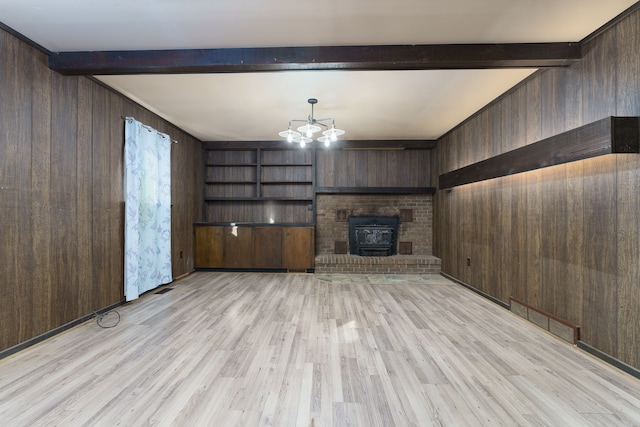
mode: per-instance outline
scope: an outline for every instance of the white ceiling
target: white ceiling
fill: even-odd
[[[468,43],[577,42],[637,2],[633,0],[329,0],[321,2],[297,0],[55,0],[0,0],[0,21],[48,50],[56,52],[71,51],[365,45]],[[347,130],[344,139],[436,139],[536,70],[530,69],[496,70],[388,71],[291,71],[250,73],[102,76],[97,78],[204,141],[278,141],[278,132],[286,129],[289,119],[306,119],[311,110],[307,98],[318,97],[315,118],[334,117],[337,127]]]

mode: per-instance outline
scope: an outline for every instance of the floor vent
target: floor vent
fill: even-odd
[[[580,331],[578,326],[532,306],[510,296],[510,310],[516,314],[559,337],[564,340],[575,345],[580,338]]]
[[[174,289],[172,288],[165,288],[155,293],[156,294],[163,294],[168,292]]]

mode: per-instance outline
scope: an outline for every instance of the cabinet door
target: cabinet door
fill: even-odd
[[[253,232],[252,227],[230,226],[224,227],[224,267],[229,268],[238,269],[253,268]]]
[[[223,227],[205,226],[199,226],[195,228],[195,268],[219,268],[224,267],[223,246]]]
[[[253,232],[254,268],[277,269],[282,268],[282,237],[283,231],[281,227],[254,227]]]
[[[315,254],[314,231],[314,227],[285,227],[283,232],[282,249],[283,267],[291,271],[303,271],[314,267]]]

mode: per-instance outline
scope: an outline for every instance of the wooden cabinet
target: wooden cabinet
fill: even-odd
[[[266,268],[283,268],[282,257],[282,245],[283,227],[272,227],[267,226],[263,227],[253,227],[253,259],[254,265]]]
[[[224,265],[223,250],[223,241],[224,232],[223,227],[195,227],[195,244],[196,248],[195,255],[195,268],[220,268]]]
[[[314,265],[315,255],[314,227],[288,227],[283,229],[282,244],[282,263],[284,267],[290,271],[302,271]]]
[[[315,249],[315,231],[313,226],[290,226],[252,225],[231,226],[195,224],[195,256],[197,269],[228,269],[308,271],[314,269]]]
[[[223,259],[224,261],[223,268],[244,269],[252,268],[254,264],[252,255],[253,237],[253,229],[250,227],[224,226],[223,231]]]

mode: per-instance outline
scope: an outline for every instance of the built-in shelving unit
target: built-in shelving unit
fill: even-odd
[[[316,153],[312,150],[248,148],[236,149],[222,149],[204,148],[203,221],[262,223],[290,223],[313,224],[314,188],[315,180],[314,157]]]

